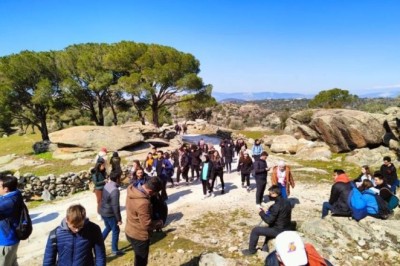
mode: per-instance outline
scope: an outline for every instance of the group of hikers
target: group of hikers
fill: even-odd
[[[296,187],[290,168],[283,160],[271,169],[267,163],[268,152],[264,151],[260,141],[256,140],[250,151],[243,139],[233,140],[225,139],[220,142],[218,149],[201,139],[197,144],[184,145],[174,152],[166,152],[153,148],[144,161],[134,160],[128,174],[126,205],[126,217],[125,234],[134,252],[134,265],[147,265],[148,260],[151,232],[162,229],[166,222],[168,213],[168,204],[167,183],[170,182],[172,187],[181,185],[181,175],[185,183],[200,181],[202,185],[203,199],[214,196],[214,187],[218,176],[221,184],[221,195],[227,192],[224,182],[224,174],[237,170],[240,175],[242,188],[251,192],[250,177],[254,178],[256,187],[255,200],[261,220],[268,226],[256,226],[251,231],[248,249],[242,251],[243,255],[256,254],[259,237],[265,237],[261,250],[268,252],[268,241],[275,238],[275,251],[269,254],[265,261],[265,265],[331,265],[330,262],[320,256],[312,244],[304,243],[296,231],[296,222],[291,219],[293,206],[289,200],[290,189]],[[70,206],[67,210],[66,215],[59,226],[49,233],[42,265],[106,265],[106,258],[104,241],[111,232],[111,251],[113,256],[119,256],[125,253],[118,248],[120,226],[123,222],[121,217],[120,190],[123,189],[121,159],[116,151],[112,153],[112,157],[108,161],[106,148],[102,148],[95,159],[95,165],[91,172],[97,204],[98,221],[104,221],[104,230],[87,218],[85,208],[79,204]],[[399,184],[395,167],[391,162],[391,157],[385,156],[380,170],[371,175],[368,165],[362,167],[360,176],[351,180],[341,168],[334,171],[334,180],[329,201],[323,203],[322,218],[326,217],[331,210],[332,215],[352,217],[357,221],[368,215],[385,220],[399,203],[396,195],[396,188]],[[12,225],[16,223],[16,211],[23,200],[21,194],[17,188],[18,182],[14,176],[0,175],[0,247],[3,251],[0,255],[0,265],[16,265],[17,251],[19,242]],[[268,198],[273,204],[265,211],[263,204],[269,170],[271,172],[271,185],[268,189]],[[237,156],[237,168],[232,170],[232,163]],[[189,169],[192,175],[189,179]]]

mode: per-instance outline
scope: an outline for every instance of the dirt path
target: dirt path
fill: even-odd
[[[240,176],[237,172],[229,173],[225,173],[225,194],[220,194],[221,185],[218,181],[217,189],[214,197],[207,198],[203,200],[202,189],[200,182],[194,182],[188,185],[182,185],[172,188],[168,188],[169,199],[168,203],[170,215],[168,225],[179,229],[180,225],[210,211],[228,210],[230,209],[241,208],[251,212],[258,213],[255,202],[255,183],[254,179],[251,180],[253,191],[247,192],[241,185]],[[89,219],[104,228],[103,222],[96,220],[96,206],[95,195],[89,191],[72,196],[71,198],[62,200],[35,208],[30,211],[33,222],[33,233],[28,241],[21,241],[18,252],[18,260],[21,265],[41,265],[48,235],[51,230],[58,226],[65,215],[65,211],[70,205],[80,203],[86,208]],[[325,200],[329,192],[329,185],[310,185],[302,184],[298,182],[291,196],[297,203],[301,203],[301,207],[295,208],[293,213],[294,219],[304,219],[304,217],[319,216],[319,211],[321,207],[321,202]],[[125,204],[126,198],[126,190],[121,190],[121,200],[123,221],[126,220]],[[121,227],[120,239],[124,239],[124,231],[125,227],[124,223]],[[110,245],[108,238],[105,245]],[[255,220],[255,224],[260,220]]]

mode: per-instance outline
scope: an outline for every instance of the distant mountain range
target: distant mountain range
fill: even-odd
[[[219,102],[225,102],[227,101],[232,102],[236,101],[238,102],[259,100],[272,99],[300,99],[304,98],[309,99],[313,98],[317,94],[311,94],[289,93],[267,92],[234,92],[230,93],[220,92],[213,91],[212,96]],[[384,89],[373,91],[366,91],[362,93],[350,93],[358,95],[361,98],[394,98],[400,96],[400,88],[391,88],[389,89]]]

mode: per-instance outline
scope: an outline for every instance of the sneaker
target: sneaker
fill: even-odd
[[[203,201],[205,199],[209,196],[206,195],[205,194],[202,198]]]
[[[248,249],[244,249],[243,251],[242,249],[242,253],[244,256],[248,256],[253,255],[257,252],[255,251],[253,251]]]
[[[212,192],[211,192],[207,195],[210,197],[215,197],[215,194]]]
[[[261,204],[256,204],[256,208],[259,208],[257,209],[263,208]]]
[[[96,217],[97,221],[102,221],[102,219],[101,215],[97,215],[97,219]]]
[[[126,253],[120,250],[117,251],[114,251],[112,252],[113,256],[120,256],[125,254]]]
[[[248,192],[251,190],[250,186],[246,186],[248,187],[246,188]]]
[[[242,188],[246,188],[245,187],[244,183],[241,184]]]

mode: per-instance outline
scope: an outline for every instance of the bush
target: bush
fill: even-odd
[[[311,122],[313,114],[313,110],[309,109],[308,110],[304,110],[293,115],[293,118],[297,120],[303,124],[307,124]]]

